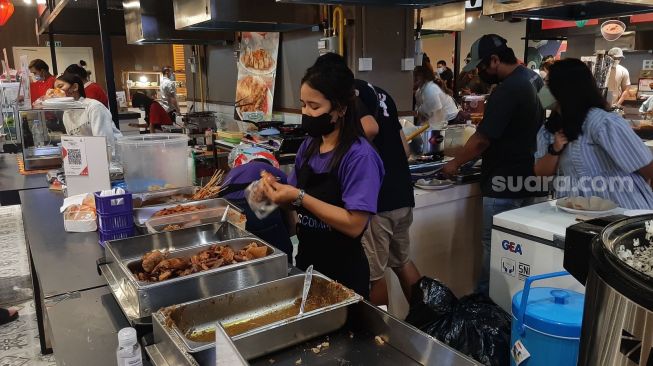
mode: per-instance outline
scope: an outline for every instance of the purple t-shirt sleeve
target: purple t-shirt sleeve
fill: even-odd
[[[293,171],[291,173],[288,178],[288,184],[296,187],[298,183],[297,182],[297,173],[300,167],[303,162],[303,157],[307,148],[312,140],[312,138],[308,137],[302,142],[299,148],[296,157]]]
[[[341,183],[342,193],[342,199],[346,210],[363,211],[376,214],[377,208],[378,196],[384,174],[383,164],[377,153],[373,150],[371,146],[361,146],[366,143],[362,141],[359,145],[354,145],[353,149],[360,150],[355,153],[351,152],[346,155],[342,162],[339,174]]]

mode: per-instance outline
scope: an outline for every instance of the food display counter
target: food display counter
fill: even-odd
[[[40,338],[44,354],[54,349],[59,364],[86,365],[114,365],[118,330],[130,325],[137,329],[141,344],[151,356],[143,363],[165,366],[170,359],[164,356],[170,349],[164,348],[157,333],[157,321],[141,316],[131,316],[124,303],[116,300],[116,286],[135,296],[126,283],[139,281],[120,280],[112,283],[108,278],[129,267],[133,259],[152,249],[170,250],[172,258],[200,250],[203,244],[233,240],[255,241],[248,233],[232,226],[226,231],[245,239],[230,239],[216,236],[221,223],[108,242],[106,251],[99,245],[96,233],[65,233],[59,209],[64,197],[45,188],[21,192],[26,239],[31,259]],[[250,343],[244,348],[245,341],[232,338],[237,353],[244,355],[252,365],[269,364],[273,358],[276,364],[293,365],[301,358],[305,364],[330,364],[347,360],[351,364],[395,364],[399,362],[418,365],[475,365],[474,361],[355,296],[343,305],[338,323],[328,319],[329,329],[323,328],[325,320],[307,313],[306,319],[300,318],[294,331],[286,321],[275,324],[276,331],[291,334],[290,341],[281,346],[267,348]],[[304,277],[293,269],[289,278],[286,257],[270,246],[266,257],[224,268],[238,279],[233,286],[219,291],[205,292],[208,278],[221,282],[216,276],[225,272],[219,269],[181,278],[194,288],[192,301],[211,307],[211,300],[230,295],[232,302],[256,291],[254,285],[270,288],[277,281],[293,281]],[[156,311],[155,307],[169,305],[190,300],[173,298],[171,294],[186,291],[166,289],[165,282],[152,284],[159,289],[156,295],[169,301],[151,307],[150,312]],[[325,343],[328,337],[331,346],[322,348],[320,356],[305,346]],[[99,266],[102,275],[98,274],[98,258],[111,258],[115,266]],[[262,297],[248,296],[254,304],[266,304]],[[155,294],[143,292],[141,299],[153,300]],[[272,272],[259,271],[263,267],[276,269]],[[237,250],[240,244],[233,243],[232,247]],[[142,244],[128,247],[129,242]],[[123,272],[133,277],[133,272]],[[223,291],[233,291],[226,296]],[[272,340],[282,338],[267,336]]]

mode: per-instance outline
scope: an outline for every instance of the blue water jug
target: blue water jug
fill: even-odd
[[[574,291],[563,289],[547,287],[530,288],[533,281],[569,275],[566,271],[529,277],[525,282],[524,289],[513,296],[512,301],[512,316],[511,347],[519,340],[530,354],[530,358],[523,361],[519,366],[575,366],[577,362],[580,340],[584,299],[584,295]],[[516,366],[515,358],[511,356],[511,365]]]

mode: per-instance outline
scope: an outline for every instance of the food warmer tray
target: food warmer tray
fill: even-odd
[[[150,206],[166,205],[170,203],[161,203],[156,200],[170,198],[176,195],[193,195],[201,188],[197,186],[188,186],[186,187],[172,188],[146,192],[132,193],[133,203],[134,208],[140,208]]]
[[[157,212],[167,208],[171,208],[179,205],[186,206],[205,206],[206,209],[219,209],[227,206],[240,212],[243,212],[239,208],[226,200],[221,198],[215,198],[206,200],[194,201],[183,203],[175,203],[144,207],[140,208],[134,208],[134,220],[136,225],[145,230],[145,223]]]
[[[286,277],[288,272],[287,258],[284,252],[264,242],[226,221],[224,229],[218,230],[220,223],[211,224],[162,233],[139,236],[106,242],[105,257],[98,260],[99,271],[105,277],[113,295],[124,313],[131,323],[149,323],[151,314],[162,307],[217,295],[254,285]],[[156,249],[169,251],[172,257],[183,255],[188,257],[214,244],[230,245],[236,252],[252,242],[267,245],[269,254],[265,257],[230,265],[156,283],[150,283],[139,281],[128,268],[139,262],[143,254]]]
[[[303,365],[404,365],[440,365],[463,366],[480,365],[479,363],[447,346],[430,336],[403,322],[365,301],[357,301],[338,308],[337,320],[333,323],[332,316],[328,311],[277,326],[273,326],[242,338],[232,337],[231,341],[241,356],[247,360],[249,355],[259,355],[249,358],[249,364],[264,366],[274,365],[293,366],[299,363]],[[202,355],[185,351],[185,343],[175,330],[168,328],[163,322],[159,312],[153,316],[154,344],[145,347],[154,366],[190,365],[197,366],[216,365],[214,347],[207,347]],[[294,336],[304,340],[298,343],[281,345]],[[330,346],[321,348],[317,354],[312,350],[327,341]],[[280,345],[282,348],[274,352]]]

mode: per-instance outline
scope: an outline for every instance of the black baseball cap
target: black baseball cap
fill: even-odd
[[[481,62],[483,60],[501,50],[508,48],[507,44],[507,40],[500,36],[495,34],[489,34],[481,37],[473,43],[470,50],[471,60],[462,70],[466,72],[469,72],[476,68]]]

